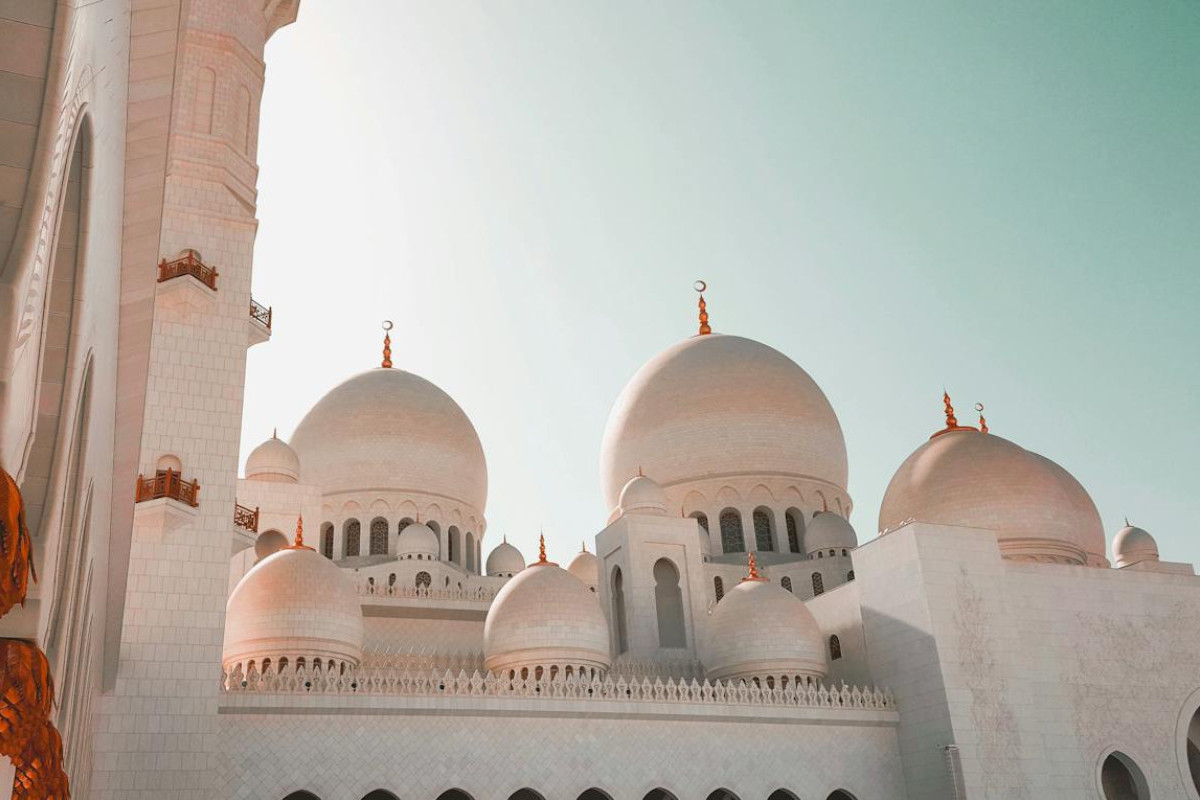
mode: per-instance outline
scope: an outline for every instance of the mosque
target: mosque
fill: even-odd
[[[257,119],[267,38],[296,18],[299,0],[31,0],[0,4],[0,612],[0,779],[22,797],[134,799],[334,800],[1200,800],[1200,637],[1184,635],[1200,614],[1200,584],[1191,565],[1163,560],[1150,533],[1126,522],[1110,540],[1088,491],[1056,462],[958,415],[949,396],[931,407],[929,434],[896,469],[871,533],[852,528],[846,447],[839,418],[814,378],[781,350],[713,327],[701,294],[697,324],[620,386],[603,436],[599,487],[609,512],[577,553],[556,540],[523,554],[487,523],[488,471],[484,445],[463,409],[437,385],[392,365],[389,342],[323,395],[286,440],[274,435],[253,450],[238,476],[247,348],[270,341],[274,309],[250,295],[256,219]]]

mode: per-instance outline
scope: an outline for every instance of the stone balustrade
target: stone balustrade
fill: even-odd
[[[395,598],[442,601],[465,601],[490,602],[499,590],[488,587],[460,588],[443,588],[415,587],[407,585],[389,585],[383,583],[363,581],[357,585],[357,594],[364,596],[391,597]]]

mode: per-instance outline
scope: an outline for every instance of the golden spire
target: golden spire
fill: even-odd
[[[306,546],[303,539],[303,519],[301,514],[298,518],[294,543],[290,549],[300,549],[313,550],[313,548]]]
[[[946,427],[936,432],[930,437],[931,439],[951,431],[976,431],[980,430],[972,426],[960,426],[956,417],[953,405],[948,393],[944,388],[943,395],[944,410],[946,421]],[[976,408],[982,409],[981,405]]]
[[[988,429],[986,419],[983,414],[984,408],[984,404],[980,403],[976,403],[975,408],[979,415],[980,425],[979,430],[983,433],[988,433]]]
[[[699,308],[699,335],[704,335],[711,334],[711,328],[708,323],[709,317],[706,308],[706,303],[703,293],[707,288],[706,282],[702,280],[697,280],[694,285],[694,289],[699,293],[698,310]]]
[[[383,358],[381,364],[382,368],[392,368],[390,331],[393,327],[393,323],[389,320],[385,320],[382,324],[382,328],[385,333],[383,348]]]
[[[754,550],[749,553],[748,564],[748,576],[741,580],[746,581],[765,581],[766,579],[762,577],[757,570]]]
[[[544,533],[540,533],[539,538],[539,564],[546,564],[547,562]]]

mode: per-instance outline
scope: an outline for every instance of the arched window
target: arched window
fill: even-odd
[[[847,574],[847,582],[855,580],[855,575],[854,570],[850,570]]]
[[[1200,708],[1192,715],[1186,735],[1186,755],[1190,776],[1196,790],[1200,793]]]
[[[822,594],[824,592],[822,575],[815,571],[812,575],[812,584],[814,596]]]
[[[722,788],[713,791],[707,796],[706,800],[740,800],[737,795],[727,789]]]
[[[745,547],[741,517],[739,512],[734,509],[727,509],[721,512],[719,519],[723,553],[740,553],[745,551]]]
[[[286,796],[283,800],[320,800],[320,798],[316,795],[306,791],[296,791]]]
[[[463,559],[459,528],[452,526],[448,530],[448,547],[449,561],[461,565]]]
[[[789,576],[783,576],[780,581],[781,587],[789,592],[793,592],[793,587],[791,579]]]
[[[578,797],[577,800],[612,800],[611,795],[597,788],[590,788]]]
[[[370,525],[370,532],[369,551],[370,555],[383,555],[387,554],[388,548],[388,524],[385,518],[374,518]]]
[[[718,603],[723,599],[724,593],[724,587],[723,580],[719,575],[714,578],[714,590],[715,598]]]
[[[438,796],[437,800],[474,800],[469,794],[458,789],[451,789]]]
[[[802,553],[800,536],[804,526],[802,514],[794,509],[788,509],[785,515],[785,520],[787,532],[789,553]]]
[[[472,573],[476,571],[475,558],[475,542],[473,533],[467,532],[465,536],[465,564],[467,571]]]
[[[408,517],[404,517],[398,524],[398,534],[403,532],[405,528],[414,523],[414,519]]]
[[[360,522],[356,519],[350,519],[344,525],[344,553],[347,558],[360,555]]]
[[[669,559],[663,558],[654,563],[653,572],[655,580],[655,597],[658,622],[659,646],[666,648],[679,648],[686,647],[686,640],[684,624],[684,612],[679,570]]]
[[[625,613],[625,601],[623,587],[623,576],[619,567],[615,567],[612,574],[612,578],[614,613],[614,624],[617,642],[617,654],[627,652],[628,648]]]
[[[416,588],[429,588],[431,584],[431,577],[430,573],[423,571],[417,573],[415,580],[415,584]]]
[[[643,800],[678,800],[673,793],[661,788],[652,789],[647,795],[644,796]]]
[[[793,793],[787,790],[779,789],[771,793],[767,800],[799,800],[799,798]]]
[[[709,525],[707,516],[702,512],[696,511],[689,515],[692,518],[696,519],[701,529],[707,534],[709,533]]]
[[[370,792],[361,799],[364,800],[399,800],[395,794],[381,789],[377,789]]]
[[[840,640],[837,635],[831,635],[829,640],[830,656],[831,660],[837,660],[841,659],[842,655]]]
[[[752,517],[757,551],[770,552],[774,550],[773,531],[771,512],[763,506],[754,510]]]
[[[1139,767],[1126,754],[1119,752],[1113,752],[1103,762],[1101,772],[1101,787],[1106,800],[1149,800],[1148,788],[1144,777]]]
[[[509,796],[508,800],[544,800],[543,796],[539,793],[529,788],[523,788]]]
[[[322,554],[329,559],[333,559],[334,555],[334,527],[332,523],[325,523],[322,527],[322,533],[321,542]]]
[[[856,800],[856,798],[848,792],[844,790],[838,789],[833,792],[828,796],[827,800]]]

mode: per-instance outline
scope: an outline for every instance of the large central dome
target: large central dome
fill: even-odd
[[[616,508],[622,487],[641,470],[665,488],[689,481],[730,475],[778,475],[817,479],[845,490],[847,479],[847,458],[842,430],[828,399],[810,376],[787,356],[759,342],[736,336],[711,334],[695,336],[672,346],[645,364],[622,391],[609,417],[601,453],[601,472],[607,507]]]
[[[453,499],[483,512],[486,503],[487,475],[484,454],[475,428],[458,404],[436,385],[416,375],[399,369],[376,368],[350,378],[328,392],[301,421],[290,442],[299,456],[303,482],[320,485],[326,493],[380,489],[418,492]]]

